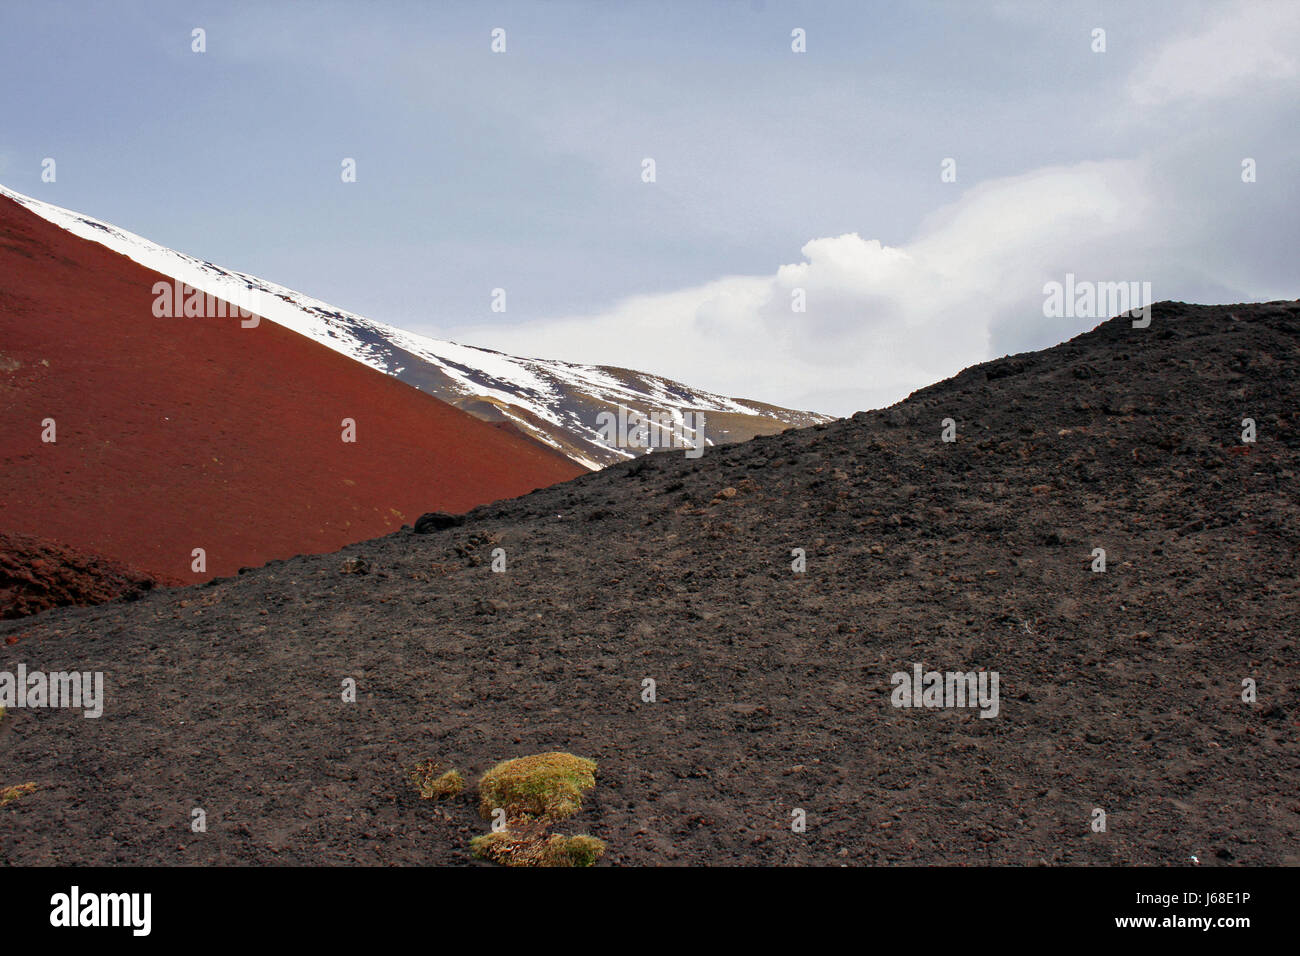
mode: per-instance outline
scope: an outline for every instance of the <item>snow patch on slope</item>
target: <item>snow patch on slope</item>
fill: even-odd
[[[770,410],[752,407],[729,397],[695,389],[645,373],[549,360],[520,358],[492,350],[443,341],[392,327],[260,278],[181,253],[113,225],[19,193],[0,185],[0,193],[78,237],[93,241],[148,268],[208,294],[224,299],[382,372],[403,378],[412,372],[393,351],[394,347],[421,359],[447,379],[450,394],[431,393],[453,402],[458,398],[486,398],[521,429],[593,470],[615,457],[633,457],[632,451],[611,447],[574,404],[588,407],[592,402],[633,407],[723,412],[775,419]],[[827,416],[796,412],[800,424],[829,420]],[[567,435],[569,448],[557,440],[554,432],[536,425],[538,420]],[[574,443],[588,451],[574,451]]]

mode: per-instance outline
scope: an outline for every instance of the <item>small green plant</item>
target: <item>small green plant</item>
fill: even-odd
[[[471,849],[476,857],[512,866],[583,867],[592,865],[606,850],[603,842],[587,835],[569,836],[548,833],[553,823],[579,812],[583,794],[595,785],[595,761],[560,752],[542,754],[505,761],[486,773],[479,782],[480,812],[484,818],[493,819],[499,811],[504,813],[506,828],[471,839]]]
[[[473,837],[471,847],[476,857],[511,866],[562,867],[589,867],[605,852],[605,843],[588,835],[568,836],[553,834],[549,836],[521,836],[506,830]]]
[[[1,788],[0,789],[0,808],[24,795],[31,793],[37,789],[37,784],[32,782]]]
[[[471,849],[475,857],[509,865],[514,857],[524,848],[524,841],[505,830],[472,837],[470,843]]]
[[[464,781],[462,775],[454,769],[439,773],[441,766],[431,759],[419,762],[412,767],[409,772],[410,777],[422,799],[443,799],[457,796],[464,788]]]
[[[581,808],[582,793],[594,787],[596,765],[594,761],[558,751],[504,761],[486,773],[479,783],[480,811],[484,818],[491,818],[495,809],[504,809],[508,820],[543,819],[552,822],[574,814]]]
[[[588,835],[565,836],[552,835],[542,848],[538,865],[549,867],[590,867],[605,851],[605,844],[600,840]]]

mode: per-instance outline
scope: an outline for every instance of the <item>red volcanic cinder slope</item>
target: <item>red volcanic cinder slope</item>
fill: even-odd
[[[574,477],[584,470],[538,443],[480,421],[454,407],[267,320],[245,329],[238,318],[156,318],[153,285],[165,278],[117,254],[66,232],[0,196],[0,530],[21,533],[123,562],[168,582],[194,582],[301,553],[319,553],[390,532],[431,509],[457,512]],[[206,574],[190,570],[194,548],[206,550]],[[356,422],[356,443],[343,442],[343,419]],[[42,441],[44,420],[54,419],[56,443]]]

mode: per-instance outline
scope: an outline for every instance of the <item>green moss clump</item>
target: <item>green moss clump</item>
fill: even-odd
[[[566,836],[548,833],[552,824],[577,812],[581,807],[583,794],[595,786],[596,762],[559,751],[504,761],[483,775],[479,783],[480,811],[484,818],[492,818],[498,810],[505,811],[505,829],[473,838],[470,845],[476,857],[511,866],[583,867],[592,865],[605,851],[604,843],[588,835]]]
[[[471,838],[470,844],[473,855],[477,858],[510,865],[512,861],[512,851],[516,851],[524,846],[525,842],[507,831],[500,831],[481,835]]]
[[[511,866],[556,867],[590,867],[605,851],[605,843],[588,835],[568,836],[554,834],[544,839],[517,836],[507,830],[478,836],[471,840],[471,847],[476,857]]]
[[[443,799],[457,796],[465,787],[462,775],[454,769],[439,773],[441,766],[433,760],[425,760],[414,765],[409,772],[410,777],[422,799]]]
[[[540,860],[536,865],[550,867],[590,867],[606,850],[604,842],[588,835],[566,836],[552,835],[540,850]]]
[[[490,818],[497,808],[504,809],[508,820],[540,819],[551,822],[570,816],[580,810],[583,793],[595,786],[596,765],[594,761],[558,751],[504,761],[486,773],[479,782],[480,812],[484,818]]]
[[[37,785],[33,781],[28,783],[0,788],[0,808],[24,795],[31,793],[37,789]]]

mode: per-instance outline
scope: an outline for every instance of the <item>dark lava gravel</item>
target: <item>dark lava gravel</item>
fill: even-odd
[[[449,864],[470,862],[469,837],[484,831],[471,783],[500,759],[565,749],[598,761],[597,786],[565,832],[589,832],[609,844],[601,865],[712,864],[1248,864],[1300,862],[1297,451],[1300,447],[1300,302],[1218,307],[1158,304],[1148,329],[1119,317],[1056,348],[978,365],[889,409],[709,451],[697,461],[663,451],[466,515],[462,524],[418,535],[412,528],[329,555],[295,558],[206,585],[0,623],[0,669],[104,671],[108,703],[97,721],[68,710],[13,710],[0,721],[0,788],[33,781],[39,789],[0,808],[0,861],[15,864]],[[1001,710],[893,708],[891,675],[920,663],[926,670],[998,672]],[[472,787],[449,802],[420,801],[403,769],[426,756],[460,769]],[[1258,441],[1242,443],[1242,418],[1255,419]],[[357,681],[356,703],[341,700],[344,678]],[[805,549],[807,572],[792,572],[793,549]],[[207,832],[191,831],[194,809],[206,811]],[[941,442],[944,418],[954,419],[957,441]],[[1093,572],[1093,549],[1105,548],[1106,572]],[[806,812],[806,832],[792,832],[793,810]],[[1242,702],[1244,680],[1256,682],[1258,700]],[[491,570],[499,547],[507,570]]]

